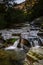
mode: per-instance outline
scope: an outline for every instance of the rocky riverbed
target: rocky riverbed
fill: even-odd
[[[38,32],[41,30],[37,28],[34,28],[30,26],[30,24],[26,24],[27,25],[19,29],[4,29],[4,30],[0,30],[0,65],[43,65],[42,61],[43,61],[43,47],[41,47],[36,45],[37,43],[40,43],[37,41],[37,38],[43,39],[43,38],[37,35]],[[30,44],[35,44],[36,45],[35,48],[33,47],[34,45],[32,46],[32,49],[31,47]],[[36,40],[34,41],[34,37]],[[40,59],[42,59],[41,61]],[[18,40],[20,40],[18,41]],[[32,43],[31,42],[32,41]],[[39,52],[39,51],[41,51]],[[34,61],[36,61],[34,62]],[[37,61],[39,61],[37,62]],[[39,62],[39,64],[38,63]],[[32,40],[31,39],[32,39]],[[43,41],[43,40],[42,41]],[[34,42],[33,41],[34,41]],[[40,49],[41,48],[41,49]]]

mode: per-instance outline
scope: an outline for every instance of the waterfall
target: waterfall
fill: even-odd
[[[39,42],[35,40],[34,42],[35,44],[33,45],[38,46],[39,44],[37,43]]]
[[[14,50],[19,51],[24,49],[22,48],[18,48],[17,46],[19,43],[19,39],[16,41],[15,41],[13,45],[6,48],[4,49],[7,50]]]
[[[37,47],[39,47],[39,45],[38,41],[35,40],[34,42],[34,46]]]
[[[31,45],[33,47],[40,47],[39,42],[38,44],[38,40],[34,40]]]
[[[32,41],[30,44],[31,44],[31,47],[33,47]]]
[[[13,46],[16,47],[17,47],[17,46],[19,42],[19,40],[15,41],[17,42],[14,42]]]
[[[13,45],[6,48],[5,49],[5,50],[9,50],[16,49],[19,42],[19,40],[15,41]]]

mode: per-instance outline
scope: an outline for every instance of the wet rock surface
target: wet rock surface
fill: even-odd
[[[6,51],[4,50],[0,50],[0,65],[20,65],[18,64],[22,65],[24,61],[25,55],[24,51],[20,50],[22,51],[18,50],[19,51],[11,50]]]
[[[27,54],[24,65],[43,65],[43,47],[38,47],[40,48],[31,48]]]

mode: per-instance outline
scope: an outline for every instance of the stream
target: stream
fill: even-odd
[[[23,65],[22,63],[23,63],[24,60],[25,59],[26,55],[27,52],[26,53],[24,48],[27,48],[29,50],[28,47],[25,45],[25,42],[22,43],[22,40],[20,45],[22,46],[19,48],[17,47],[19,43],[20,40],[20,36],[18,35],[17,34],[20,34],[22,39],[24,40],[25,39],[28,40],[31,43],[31,47],[40,47],[40,45],[39,45],[39,41],[38,41],[39,39],[38,39],[39,37],[37,36],[37,33],[39,32],[39,30],[31,30],[32,27],[30,26],[30,24],[24,24],[25,26],[20,28],[20,29],[4,29],[4,30],[0,30],[0,33],[3,39],[6,41],[7,39],[13,39],[13,38],[18,39],[11,45],[4,48],[4,50],[6,52],[6,50],[9,58],[11,57],[12,60],[15,61],[15,62],[11,62],[11,65],[15,65],[15,63],[17,64],[17,63],[21,65]],[[0,42],[0,45],[3,44]],[[15,35],[13,36],[13,35]],[[23,48],[23,47],[25,47]],[[16,62],[18,62],[16,63]],[[16,35],[15,34],[16,34]],[[24,44],[23,44],[24,43]],[[13,63],[13,64],[12,63]],[[9,64],[10,65],[10,64]]]

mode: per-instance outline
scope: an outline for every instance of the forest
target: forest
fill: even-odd
[[[17,8],[15,7],[19,5],[20,7],[20,5],[14,2],[13,5],[9,3],[9,0],[5,1],[7,0],[4,0],[3,3],[0,3],[0,29],[6,28],[10,28],[12,26],[13,27],[16,22],[16,24],[20,23],[24,22],[24,23],[28,21],[30,23],[35,19],[40,17],[43,16],[43,0],[26,0],[23,5],[25,6],[21,9],[19,8]],[[21,6],[22,8],[22,5]]]

